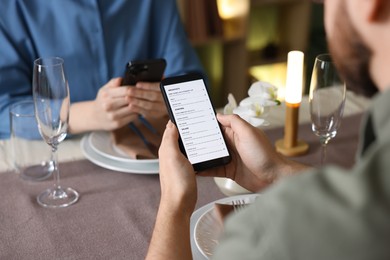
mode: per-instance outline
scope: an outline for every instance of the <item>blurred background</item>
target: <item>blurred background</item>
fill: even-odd
[[[327,52],[323,20],[323,5],[314,3],[310,0],[176,0],[189,38],[199,56],[209,78],[211,96],[216,107],[220,107],[227,103],[227,93],[232,93],[238,102],[247,96],[247,91],[251,83],[258,80],[267,81],[277,86],[279,99],[284,100],[284,89],[286,74],[287,53],[292,50],[299,50],[305,52],[305,75],[304,92],[307,93],[310,82],[311,72],[315,56],[321,53]]]

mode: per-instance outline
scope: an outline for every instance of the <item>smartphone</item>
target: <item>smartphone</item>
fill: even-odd
[[[154,59],[150,60],[137,60],[128,62],[126,66],[125,73],[123,78],[122,85],[134,85],[138,82],[142,81],[149,82],[160,82],[163,77],[164,72],[166,65],[165,59]]]
[[[160,86],[169,114],[171,121],[177,126],[179,133],[179,144],[181,150],[191,163],[195,171],[200,171],[227,164],[232,160],[219,124],[217,120],[215,110],[212,104],[204,79],[200,74],[193,73],[186,75],[166,78],[161,81]]]

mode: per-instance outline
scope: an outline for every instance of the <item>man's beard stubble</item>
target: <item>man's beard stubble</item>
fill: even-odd
[[[378,89],[373,81],[369,71],[369,63],[371,56],[371,51],[364,43],[361,37],[352,25],[350,18],[346,10],[344,1],[342,1],[336,17],[334,37],[332,41],[328,39],[328,44],[331,54],[341,76],[345,80],[347,88],[359,94],[362,94],[368,97],[371,97],[377,93]]]

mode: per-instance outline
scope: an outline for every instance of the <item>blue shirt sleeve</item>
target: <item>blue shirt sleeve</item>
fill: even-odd
[[[0,139],[9,138],[9,105],[19,100],[30,99],[32,95],[31,86],[33,63],[38,57],[51,56],[61,56],[65,62],[65,70],[69,83],[71,103],[90,100],[94,100],[100,87],[113,77],[118,77],[123,75],[126,63],[130,60],[165,58],[167,62],[165,76],[177,75],[192,71],[204,72],[197,57],[186,36],[177,8],[175,0],[153,0],[133,1],[113,0],[109,1],[99,0],[76,0],[58,1],[36,0],[32,1],[12,0],[3,0],[0,14]]]

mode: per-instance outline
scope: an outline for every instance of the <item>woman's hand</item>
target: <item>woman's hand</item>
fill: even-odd
[[[161,117],[167,115],[167,110],[160,90],[159,83],[143,82],[139,82],[133,87],[129,87],[127,90],[127,97],[126,99],[129,105],[131,112],[140,114],[146,117]]]
[[[102,123],[103,129],[108,130],[112,130],[120,127],[128,123],[136,118],[136,114],[130,107],[127,96],[129,91],[127,87],[120,86],[121,82],[121,78],[115,78],[111,80],[99,90],[97,96],[95,100],[95,108],[96,118]]]
[[[127,87],[121,87],[121,77],[112,79],[99,89],[95,100],[91,101],[79,102],[72,104],[70,110],[70,117],[69,128],[70,132],[75,134],[88,131],[101,130],[106,130],[108,131],[116,129],[123,126],[136,119],[138,115],[132,111],[129,105],[127,97],[128,89]]]

